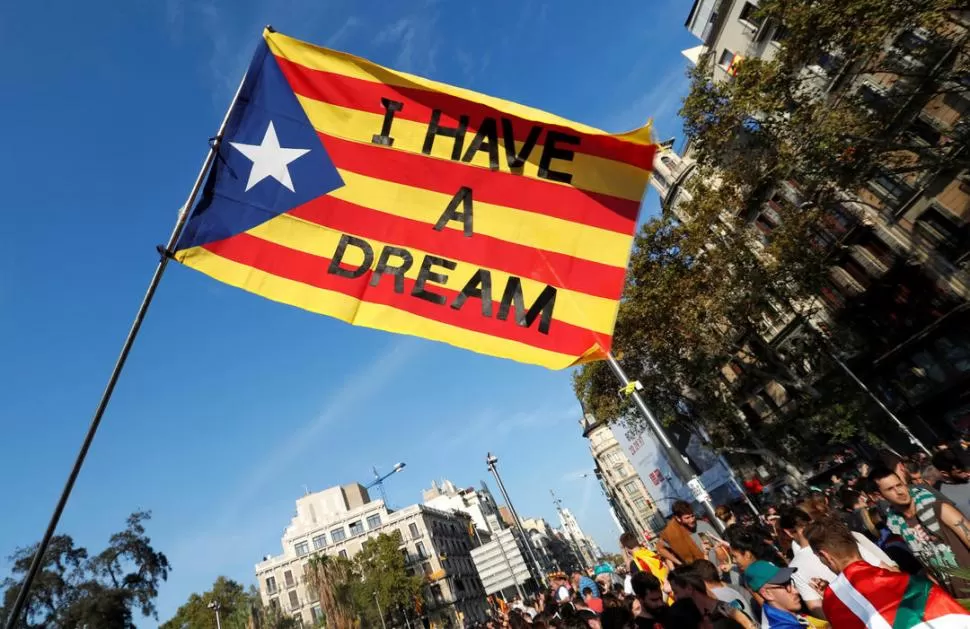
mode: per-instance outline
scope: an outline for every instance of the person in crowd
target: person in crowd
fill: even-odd
[[[721,521],[724,529],[737,523],[737,519],[733,510],[727,505],[720,505],[715,510],[716,517]]]
[[[699,559],[707,559],[717,563],[717,547],[723,543],[715,530],[709,523],[698,520],[690,504],[681,500],[673,503],[671,518],[659,536],[658,549],[659,555],[676,566],[689,563]]]
[[[585,587],[582,592],[583,600],[587,607],[598,614],[602,614],[603,610],[603,602],[602,598],[594,596],[592,591],[589,587]]]
[[[823,609],[833,629],[877,628],[910,629],[917,627],[970,627],[970,616],[948,593],[922,575],[914,575],[873,566],[862,559],[855,539],[848,528],[836,520],[814,522],[807,527],[806,534],[808,543],[821,560],[837,577],[830,582],[817,584],[823,591]]]
[[[553,575],[552,579],[555,590],[556,600],[561,603],[569,601],[571,597],[570,582],[564,573],[560,572]]]
[[[642,571],[654,574],[661,582],[666,581],[668,570],[663,561],[658,554],[643,545],[637,537],[631,533],[627,532],[620,536],[620,545],[628,564],[630,576]]]
[[[736,525],[725,530],[725,537],[730,549],[730,554],[738,570],[742,573],[751,564],[760,559],[763,560],[776,562],[784,560],[779,554],[777,549],[769,542],[770,537],[761,527]]]
[[[889,506],[886,521],[888,528],[894,533],[901,536],[915,556],[940,579],[949,580],[954,591],[960,596],[970,595],[970,582],[951,577],[952,569],[958,567],[970,567],[970,524],[958,509],[926,488],[907,485],[896,473],[885,468],[876,468],[870,474],[870,478],[876,485]]]
[[[635,617],[635,623],[638,629],[662,629],[667,607],[661,583],[655,575],[645,572],[638,572],[632,576],[632,585],[634,594],[640,605],[639,613]]]
[[[858,488],[850,487],[844,487],[839,493],[839,501],[842,506],[841,518],[851,530],[855,531],[867,536],[870,540],[875,541],[876,537],[872,524],[868,516],[869,499],[866,493]]]
[[[792,580],[793,569],[782,567],[766,561],[759,560],[751,564],[744,572],[745,580],[749,587],[761,597],[763,602],[761,625],[763,629],[794,629],[808,627],[822,628],[829,626],[825,621],[802,613],[802,600]]]
[[[782,512],[781,527],[798,543],[798,549],[794,551],[789,567],[794,569],[793,581],[803,602],[810,613],[815,617],[824,618],[821,596],[813,587],[813,581],[818,578],[829,582],[836,577],[812,550],[805,535],[805,529],[814,520],[804,511],[795,507],[789,507]],[[852,534],[864,559],[873,565],[896,570],[896,565],[882,550],[866,537],[859,533]],[[831,521],[842,521],[834,517]]]
[[[663,629],[714,629],[714,624],[709,618],[705,618],[701,611],[690,598],[676,601],[671,607],[667,613],[665,621],[663,624]]]
[[[590,589],[594,597],[598,598],[601,596],[599,587],[593,579],[579,571],[575,571],[572,575],[573,592],[582,593],[586,588]]]
[[[754,616],[750,593],[744,588],[737,589],[721,580],[718,569],[710,562],[706,560],[698,560],[689,567],[703,580],[710,594],[715,598],[737,609],[753,618]]]
[[[946,449],[935,453],[932,460],[934,467],[939,470],[941,477],[941,483],[938,489],[942,495],[950,500],[965,514],[970,513],[970,473],[953,450]]]
[[[756,629],[754,622],[739,609],[728,604],[711,595],[704,580],[694,568],[693,564],[676,568],[670,575],[670,584],[676,600],[688,599],[692,600],[705,618],[709,618],[713,623],[715,628],[726,627],[741,627],[745,629]]]
[[[924,571],[923,566],[909,549],[902,537],[890,531],[886,524],[884,512],[878,507],[874,506],[868,509],[868,518],[872,525],[872,530],[876,536],[875,542],[879,548],[883,550],[898,567],[901,571],[914,574]]]
[[[602,629],[635,629],[634,617],[631,611],[624,605],[606,607],[600,618]]]

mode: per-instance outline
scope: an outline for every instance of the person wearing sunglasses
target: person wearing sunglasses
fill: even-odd
[[[819,629],[829,627],[827,622],[801,613],[802,607],[802,600],[792,580],[795,569],[780,567],[768,561],[758,560],[748,566],[744,573],[745,582],[750,589],[760,595],[764,602],[762,609],[762,627],[768,629],[797,629],[808,627]]]

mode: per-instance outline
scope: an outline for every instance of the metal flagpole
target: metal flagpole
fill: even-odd
[[[701,480],[674,445],[666,431],[647,406],[639,392],[633,389],[631,394],[636,405],[646,419],[648,424],[664,451],[673,468],[690,489],[695,499],[702,504],[709,517],[711,523],[719,533],[723,533],[723,527],[716,515],[714,506],[708,493]],[[625,388],[632,383],[612,353],[607,354],[607,360],[611,369]]]
[[[834,351],[828,349],[827,353],[846,374],[894,421],[897,426],[909,440],[912,444],[918,447],[930,457],[932,453],[923,442],[916,437],[911,431],[869,388],[843,361],[836,356]]]
[[[216,135],[210,142],[210,148],[186,201],[179,213],[176,223],[159,260],[149,284],[93,416],[73,466],[58,500],[43,537],[36,550],[3,629],[12,629],[17,624],[24,609],[30,590],[71,493],[125,364],[136,337],[175,247],[187,221],[196,197],[201,189],[207,173],[214,161],[229,119],[243,87],[245,76],[237,89]]]

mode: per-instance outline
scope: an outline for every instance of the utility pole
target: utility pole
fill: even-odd
[[[215,612],[216,624],[216,629],[221,629],[221,623],[220,614],[221,606],[218,601],[213,601],[208,604],[207,607]]]
[[[378,594],[375,590],[374,595],[375,601],[379,615],[381,620],[382,628],[386,629],[386,625],[384,619],[383,613],[380,606],[378,596]]]

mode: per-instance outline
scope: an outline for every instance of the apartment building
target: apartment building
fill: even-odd
[[[830,251],[831,273],[818,298],[824,305],[817,320],[809,323],[823,329],[833,323],[857,327],[862,338],[846,361],[921,438],[930,440],[970,428],[970,179],[967,168],[898,174],[878,168],[863,188],[845,192],[842,204],[832,209],[814,244]],[[816,98],[859,97],[875,116],[886,107],[894,107],[893,133],[911,146],[965,153],[970,137],[966,113],[970,107],[970,85],[965,73],[952,75],[942,90],[920,90],[913,96],[908,82],[922,70],[966,63],[968,51],[962,40],[970,24],[966,12],[954,15],[947,32],[930,33],[920,29],[901,30],[890,39],[880,57],[850,67],[835,51],[802,71]],[[695,0],[684,25],[702,41],[700,45],[683,53],[694,62],[705,52],[713,55],[712,80],[731,81],[745,58],[773,58],[785,41],[785,25],[757,17],[757,2],[746,0]],[[687,183],[695,172],[689,144],[679,156],[668,146],[658,154],[652,183],[660,195],[664,209],[681,218],[677,208],[688,198]],[[782,385],[771,381],[751,383],[738,396],[741,410],[751,423],[783,416],[792,398]],[[782,355],[798,355],[799,341],[809,332],[781,312],[765,313],[763,341]],[[767,243],[781,218],[771,199],[749,223],[755,242]],[[776,192],[796,206],[803,201],[797,181],[789,181]],[[744,370],[743,364],[725,366],[725,380],[736,383]],[[804,377],[821,378],[805,369]]]
[[[314,626],[322,616],[317,593],[307,583],[304,570],[311,557],[319,553],[350,558],[360,551],[365,541],[380,534],[399,534],[409,574],[425,576],[425,616],[443,626],[462,626],[465,621],[476,622],[485,619],[488,608],[481,582],[471,558],[472,538],[468,535],[471,519],[467,514],[439,510],[423,505],[413,505],[397,510],[389,510],[382,500],[372,500],[363,486],[353,483],[307,494],[296,501],[296,512],[281,537],[282,553],[266,557],[254,567],[263,605],[277,607],[296,618],[304,626]]]
[[[607,424],[598,420],[590,413],[586,413],[580,422],[584,437],[589,441],[590,452],[595,464],[595,473],[602,486],[608,502],[617,519],[624,529],[643,538],[648,538],[658,533],[664,525],[664,519],[659,512],[646,487],[626,453]]]

